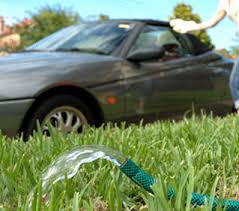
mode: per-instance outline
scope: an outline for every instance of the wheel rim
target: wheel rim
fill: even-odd
[[[42,129],[45,134],[49,134],[48,124],[49,126],[49,124],[55,129],[61,132],[67,133],[76,132],[80,133],[82,130],[83,126],[87,126],[89,124],[86,118],[83,113],[79,110],[73,107],[69,106],[63,106],[55,109],[50,112],[44,119],[42,125]]]

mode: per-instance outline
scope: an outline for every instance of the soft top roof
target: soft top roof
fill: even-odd
[[[152,19],[112,19],[110,20],[121,21],[136,22],[140,22],[152,25],[163,26],[170,27],[170,26],[169,22],[165,21],[156,20]]]

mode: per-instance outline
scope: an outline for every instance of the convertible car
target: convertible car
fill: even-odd
[[[83,125],[93,125],[98,126],[105,122],[117,122],[121,121],[134,122],[139,120],[152,121],[164,118],[176,118],[192,111],[196,112],[202,110],[222,115],[231,112],[232,104],[228,85],[228,81],[233,62],[210,50],[192,35],[185,35],[174,33],[167,22],[151,20],[112,20],[104,22],[83,23],[65,28],[49,36],[27,48],[22,52],[0,58],[0,128],[5,135],[12,136],[23,134],[26,139],[39,123],[43,131],[47,133],[49,123],[58,130],[68,133],[72,131],[81,132]]]

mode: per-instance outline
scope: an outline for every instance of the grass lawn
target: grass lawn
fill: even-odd
[[[239,199],[239,118],[231,116],[222,119],[202,116],[200,119],[193,117],[177,123],[173,122],[160,122],[143,126],[132,126],[125,128],[124,124],[119,128],[108,125],[103,129],[89,129],[83,134],[79,135],[73,134],[66,136],[52,132],[52,137],[50,141],[38,133],[28,143],[24,143],[20,140],[9,140],[0,135],[0,210],[28,210],[28,195],[34,187],[38,186],[35,192],[35,199],[32,210],[117,210],[151,210],[155,211],[166,210],[192,210],[190,200],[186,200],[193,192],[215,196],[216,193],[219,198],[225,197],[232,199]],[[117,150],[127,155],[144,169],[157,178],[159,182],[154,187],[155,197],[149,194],[134,184],[111,163],[101,160],[94,163],[85,165],[73,179],[67,179],[54,185],[49,195],[49,204],[45,203],[41,196],[41,173],[58,155],[77,146],[88,144],[98,144],[107,146]],[[171,202],[167,201],[167,190],[170,185],[175,188],[176,196]],[[194,210],[210,210],[210,205],[203,208],[198,208]]]

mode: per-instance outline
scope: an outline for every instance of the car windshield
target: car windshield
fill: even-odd
[[[61,30],[41,40],[29,47],[24,50],[26,51],[76,51],[92,53],[101,54],[111,54],[124,40],[128,36],[129,32],[133,29],[134,25],[133,23],[121,23],[111,21],[113,22],[107,22],[101,23],[97,22],[89,23],[84,23],[68,27]]]

